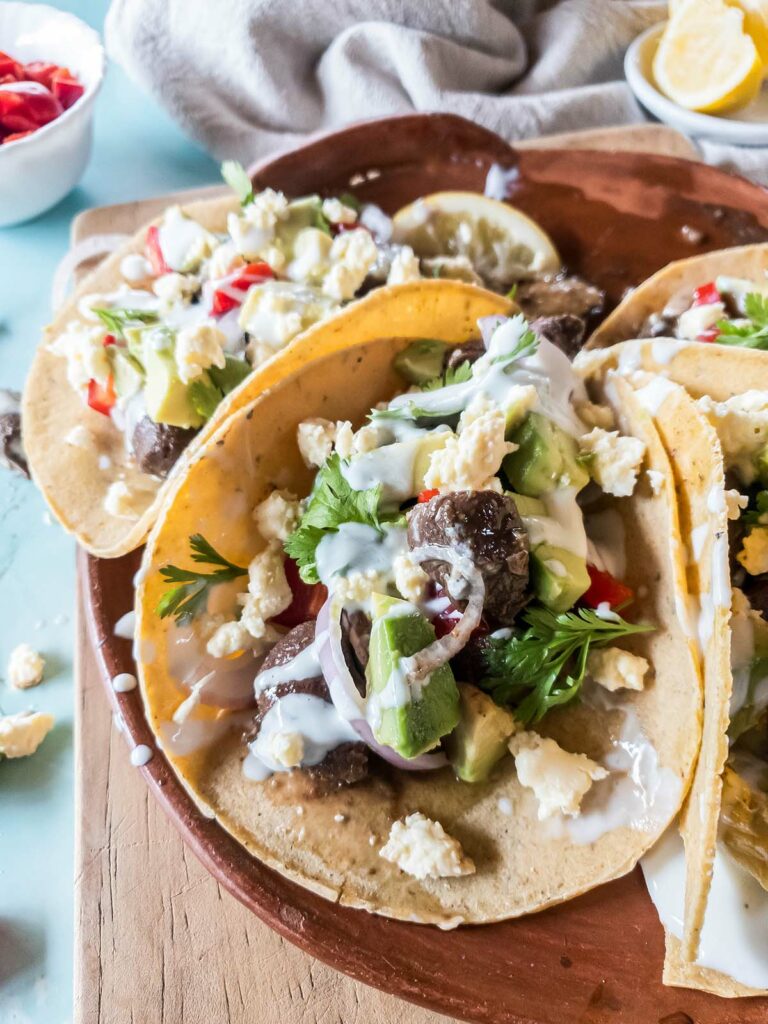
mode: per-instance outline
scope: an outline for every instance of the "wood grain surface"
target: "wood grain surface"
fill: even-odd
[[[343,976],[287,943],[225,892],[192,855],[151,796],[138,771],[130,765],[126,743],[115,728],[81,615],[78,621],[76,679],[75,1024],[321,1024],[388,1024],[405,1021],[415,1024],[437,1024],[450,1018],[410,1005]],[[695,148],[685,139],[663,126],[648,125],[541,140],[539,144],[650,151],[695,158]],[[73,240],[103,232],[128,232],[167,203],[166,199],[88,211],[73,224]],[[593,1008],[583,1020],[610,1020]]]

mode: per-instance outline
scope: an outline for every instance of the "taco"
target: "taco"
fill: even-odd
[[[324,199],[316,195],[292,200],[269,188],[255,194],[243,169],[224,165],[239,195],[173,207],[138,233],[87,277],[48,327],[28,377],[23,404],[23,438],[32,473],[57,518],[93,554],[112,557],[141,545],[163,499],[164,483],[190,447],[201,443],[238,401],[233,396],[244,390],[249,401],[264,384],[255,376],[286,344],[373,290],[437,276],[505,290],[518,279],[551,276],[561,261],[543,230],[507,205],[465,193],[442,193],[438,198],[466,211],[462,248],[453,237],[458,225],[456,209],[448,220],[429,204],[419,222],[414,210],[396,226],[382,211],[349,195]],[[409,240],[415,223],[440,225],[445,254],[415,251]],[[597,301],[585,284],[587,304]],[[394,333],[408,334],[406,325],[397,325]]]
[[[659,338],[658,351],[662,351],[668,338],[750,348],[768,348],[768,244],[755,244],[721,250],[670,263],[630,292],[589,338],[585,348],[604,348],[630,339]]]
[[[147,718],[164,753],[198,805],[266,864],[328,898],[392,917],[450,927],[517,916],[563,901],[629,871],[675,817],[689,786],[700,738],[701,691],[693,647],[675,612],[685,585],[671,468],[650,418],[622,382],[599,404],[590,403],[565,354],[498,298],[496,315],[488,317],[485,293],[463,295],[452,331],[432,316],[434,289],[410,303],[410,339],[390,334],[400,294],[391,294],[377,333],[355,329],[364,304],[351,308],[342,342],[330,322],[315,329],[312,361],[297,348],[281,353],[272,385],[226,420],[176,479],[145,551],[137,595],[137,662]],[[481,321],[459,346],[455,342],[475,313]]]
[[[689,343],[671,357],[658,358],[657,341],[631,341],[609,350],[610,363],[624,369],[639,401],[651,413],[673,467],[689,566],[690,630],[700,645],[704,669],[704,724],[702,745],[692,788],[679,823],[683,846],[672,831],[643,862],[648,885],[668,934],[664,982],[702,989],[724,996],[768,994],[768,490],[768,361],[764,353]]]

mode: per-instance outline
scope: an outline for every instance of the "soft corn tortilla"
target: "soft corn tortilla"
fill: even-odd
[[[427,773],[405,773],[378,766],[367,782],[318,796],[301,771],[277,776],[263,784],[249,781],[241,774],[245,749],[238,729],[215,745],[184,758],[168,754],[172,766],[201,810],[214,817],[255,856],[286,876],[329,899],[396,918],[448,927],[515,917],[565,900],[628,872],[674,817],[689,787],[700,736],[701,693],[691,646],[675,610],[684,579],[670,467],[651,420],[628,392],[620,414],[623,428],[646,441],[649,449],[648,467],[663,473],[664,486],[658,495],[644,472],[633,498],[614,502],[628,541],[628,583],[643,595],[632,609],[638,619],[657,623],[656,632],[632,638],[632,647],[652,664],[644,691],[625,698],[655,748],[674,795],[656,827],[646,832],[617,826],[586,846],[576,843],[565,830],[537,821],[535,798],[518,784],[511,756],[501,763],[491,781],[473,786],[456,781],[449,769]],[[254,528],[251,509],[276,486],[306,495],[315,475],[302,464],[295,441],[297,424],[308,416],[350,420],[358,427],[373,405],[404,389],[392,366],[393,356],[407,344],[407,339],[384,336],[352,343],[359,335],[351,315],[345,343],[330,337],[324,356],[316,345],[314,362],[276,378],[271,387],[221,425],[207,445],[192,454],[183,476],[178,476],[147,544],[137,599],[140,683],[149,721],[162,746],[162,729],[185,696],[168,662],[173,623],[154,614],[164,588],[158,569],[169,563],[188,564],[188,536],[199,530],[231,560],[245,565],[262,546]],[[477,874],[460,878],[417,881],[378,856],[394,820],[417,810],[442,823],[475,861]],[[575,704],[546,718],[547,731],[567,748],[600,759],[624,717]],[[421,312],[412,327],[417,335],[447,340],[446,325]],[[465,316],[482,313],[488,301],[478,292],[468,297]],[[379,327],[387,331],[393,319],[386,318]]]
[[[694,399],[706,395],[721,402],[750,388],[768,390],[768,359],[763,352],[690,342],[676,349],[671,357],[659,345],[659,340],[632,340],[590,357],[589,362],[597,378],[613,379],[611,365],[630,370],[635,388],[645,388],[654,375],[675,383],[656,392],[647,391],[655,423],[673,466],[683,538],[688,538],[688,592],[695,599],[725,589],[730,602],[730,574],[728,550],[728,523],[726,511],[707,499],[712,489],[724,489],[724,460],[716,432]],[[695,964],[711,883],[722,797],[722,773],[728,753],[729,710],[732,686],[730,608],[704,598],[705,615],[712,625],[701,631],[698,621],[691,621],[689,629],[699,637],[704,677],[704,720],[701,748],[690,793],[679,822],[686,855],[685,921],[682,941],[666,931],[665,984],[701,989],[725,997],[768,994],[744,985],[722,973]],[[695,553],[690,539],[697,529],[705,541]]]
[[[651,314],[662,312],[668,301],[681,292],[689,292],[721,275],[758,281],[764,280],[768,265],[768,244],[763,243],[725,249],[670,263],[629,293],[617,307],[593,333],[585,345],[586,349],[604,348],[639,336],[644,323]]]
[[[164,481],[141,471],[125,450],[124,437],[110,419],[90,409],[66,379],[67,359],[52,353],[48,347],[72,319],[79,319],[78,301],[86,295],[113,292],[122,281],[119,267],[126,254],[143,253],[148,223],[84,279],[47,328],[27,376],[22,405],[23,440],[32,476],[57,519],[90,553],[102,557],[116,557],[141,546],[161,507],[171,479],[181,472],[194,451],[201,447],[228,414],[250,401],[298,359],[311,359],[318,330],[324,345],[328,343],[327,320],[309,329],[302,337],[298,355],[282,358],[294,350],[299,339],[254,371],[242,385],[225,398]],[[476,298],[477,316],[509,311],[511,304],[501,297],[461,282],[444,283],[435,281],[379,288],[337,314],[335,336],[341,344],[352,308],[359,306],[361,315],[353,314],[359,340],[379,332],[383,322],[394,335],[413,338],[416,307],[430,313],[446,338],[461,343],[472,326],[461,310]],[[227,214],[238,207],[236,199],[228,197],[191,203],[182,210],[213,233],[225,231]],[[131,519],[108,514],[103,502],[110,484],[123,479],[142,513]],[[93,435],[94,443],[85,448],[63,442],[69,431],[81,424]],[[392,295],[400,293],[403,297],[392,303]]]

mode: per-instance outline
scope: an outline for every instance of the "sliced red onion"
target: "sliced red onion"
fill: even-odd
[[[498,327],[508,319],[507,317],[499,314],[495,314],[479,318],[477,322],[485,348],[488,349],[492,335]]]
[[[411,759],[404,758],[391,748],[376,741],[371,728],[365,717],[365,702],[354,683],[343,653],[341,618],[343,607],[341,600],[330,594],[318,615],[315,635],[318,648],[318,659],[333,702],[340,716],[349,722],[367,746],[381,758],[396,767],[410,771],[423,771],[441,768],[447,764],[447,758],[441,751],[426,753]]]

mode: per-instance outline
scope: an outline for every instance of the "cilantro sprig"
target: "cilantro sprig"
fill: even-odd
[[[205,572],[168,565],[159,570],[164,582],[177,584],[166,592],[156,606],[156,614],[163,618],[173,615],[180,626],[190,621],[206,609],[208,597],[211,588],[221,583],[233,580],[248,574],[248,569],[232,563],[223,556],[200,534],[192,534],[189,539],[191,557],[194,562],[216,567],[213,571]]]
[[[157,312],[150,310],[146,310],[126,308],[112,308],[92,307],[92,312],[98,317],[111,333],[122,339],[126,326],[136,323],[147,324],[158,322],[159,316]]]
[[[204,374],[190,382],[187,389],[188,398],[195,411],[206,420],[211,417],[224,397],[237,387],[250,373],[252,368],[247,361],[230,356],[225,356],[225,366],[221,368],[213,366],[209,367]]]
[[[243,166],[238,161],[228,160],[222,163],[220,171],[224,181],[235,193],[242,207],[249,205],[255,199],[251,180]]]
[[[472,376],[472,365],[469,360],[465,360],[456,366],[447,368],[442,373],[420,385],[421,391],[432,391],[469,381]]]
[[[326,534],[336,531],[344,523],[360,523],[374,527],[379,533],[383,533],[382,519],[379,514],[379,505],[382,489],[380,484],[365,490],[354,490],[342,474],[340,455],[333,453],[318,472],[313,490],[298,527],[285,541],[285,552],[298,564],[301,578],[308,583],[319,583],[316,562],[317,546]]]
[[[717,338],[718,343],[728,345],[736,345],[749,348],[764,349],[768,348],[768,297],[753,292],[747,294],[744,300],[744,306],[747,323],[723,319],[716,324],[720,333]]]
[[[530,606],[522,617],[527,626],[524,632],[505,639],[491,639],[484,655],[489,674],[480,684],[498,704],[514,706],[516,718],[525,725],[537,722],[552,708],[569,702],[577,696],[585,677],[590,649],[612,643],[624,637],[653,630],[651,625],[629,623],[619,617],[618,621],[601,619],[593,609],[584,608],[559,614],[540,606]]]

